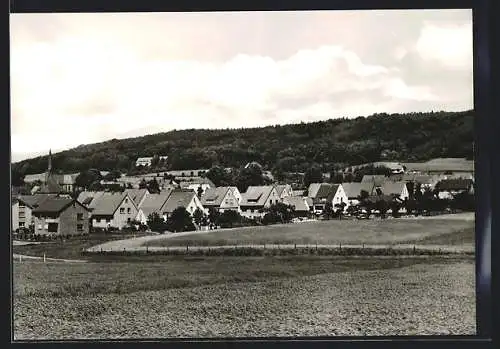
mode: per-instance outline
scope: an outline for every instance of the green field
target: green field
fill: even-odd
[[[474,330],[474,258],[463,257],[389,258],[339,258],[295,257],[291,258],[236,258],[172,259],[161,262],[64,263],[14,262],[14,331],[16,339],[115,338],[129,338],[217,336],[346,335],[441,334],[472,334]]]
[[[203,234],[169,237],[165,239],[146,242],[146,246],[204,246],[258,244],[321,244],[325,245],[346,244],[371,244],[376,245],[399,244],[438,244],[451,245],[474,244],[474,222],[460,219],[389,219],[385,220],[339,220],[321,221],[296,224],[280,225],[218,230]]]

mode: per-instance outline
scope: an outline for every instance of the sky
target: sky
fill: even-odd
[[[13,162],[39,155],[115,138],[134,137],[177,129],[250,127],[313,121],[342,117],[349,118],[374,114],[435,111],[460,111],[473,109],[472,30],[472,10],[402,10],[370,11],[214,12],[194,13],[80,13],[10,14],[11,131],[11,153]]]

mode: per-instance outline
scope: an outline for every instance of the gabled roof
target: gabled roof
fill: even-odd
[[[374,183],[368,182],[363,183],[355,182],[346,182],[341,184],[346,194],[349,199],[356,199],[360,194],[362,190],[367,191],[370,195],[373,193],[374,189]]]
[[[180,186],[184,188],[194,184],[196,185],[201,184],[208,184],[211,188],[215,187],[215,185],[210,179],[203,177],[192,177],[192,179],[180,182]]]
[[[137,206],[140,203],[144,196],[148,194],[148,190],[146,189],[127,189],[126,188],[125,193],[128,193],[130,197],[134,202]]]
[[[196,195],[194,191],[190,190],[177,189],[171,191],[170,195],[164,204],[161,208],[161,213],[172,213],[176,208],[181,207],[187,208],[187,207],[191,202]]]
[[[44,213],[51,213],[58,214],[63,211],[72,204],[75,204],[80,206],[87,210],[87,208],[82,205],[76,200],[71,198],[61,197],[50,197],[45,200],[39,204],[39,206],[32,211],[34,215]]]
[[[389,181],[382,184],[381,189],[382,193],[386,195],[400,195],[406,185],[406,182],[402,181],[396,182],[394,182]]]
[[[127,193],[113,193],[105,192],[100,197],[93,199],[96,201],[91,203],[95,205],[91,215],[106,216],[113,216],[119,206],[126,197],[130,199],[131,203],[137,208],[134,202]]]
[[[46,183],[42,184],[41,189],[36,193],[60,193],[64,192],[63,188],[60,186],[55,176],[49,173],[47,177]]]
[[[77,199],[79,202],[86,206],[90,209],[94,209],[98,200],[98,198],[104,194],[104,192],[102,191],[84,191],[79,194],[79,195]]]
[[[307,199],[303,197],[293,196],[288,196],[283,199],[283,202],[288,205],[294,206],[295,207],[295,211],[303,212],[304,211],[309,211],[309,206],[307,202]]]
[[[288,184],[284,184],[286,185],[276,185],[276,190],[279,196],[281,196],[281,195],[287,188],[289,189],[292,187]]]
[[[155,212],[162,214],[161,209],[168,199],[172,191],[173,190],[166,190],[159,193],[150,194],[145,198],[143,202],[139,207],[143,212],[146,218],[152,213]]]
[[[341,184],[332,184],[330,188],[330,192],[326,199],[328,201],[332,202],[336,194],[341,186]]]
[[[442,180],[436,184],[436,189],[441,191],[458,190],[468,190],[472,187],[473,183],[474,182],[470,179],[464,179],[459,178],[455,179],[448,179]]]
[[[307,193],[307,197],[313,198],[316,197],[318,191],[321,185],[321,183],[311,183],[309,186]]]
[[[33,209],[34,208],[38,207],[41,203],[51,197],[55,197],[57,195],[55,194],[39,194],[35,195],[21,195],[17,197],[19,201],[23,203],[27,206]]]
[[[232,188],[225,186],[227,187],[223,187],[209,188],[207,189],[201,199],[201,202],[203,206],[215,206],[217,207],[221,205],[224,198],[227,194],[227,192]]]
[[[249,186],[246,192],[242,194],[242,198],[239,206],[246,207],[263,207],[265,203],[269,197],[271,193],[275,186]]]

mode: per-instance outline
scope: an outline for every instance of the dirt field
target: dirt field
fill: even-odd
[[[367,244],[376,245],[399,244],[440,244],[449,245],[474,244],[474,221],[462,219],[443,218],[443,219],[434,218],[435,219],[397,219],[352,221],[354,220],[338,220],[322,221],[294,224],[219,230],[204,234],[198,234],[178,236],[171,236],[144,242],[143,246],[216,246],[252,244],[320,244],[324,245],[347,244]]]
[[[472,258],[446,258],[442,257],[408,258],[332,258],[237,258],[173,259],[160,263],[154,262],[132,263],[125,262],[72,264],[68,263],[44,263],[33,261],[14,264],[14,330],[16,339],[125,338],[181,337],[331,335],[387,335],[474,334],[475,328],[474,263]]]

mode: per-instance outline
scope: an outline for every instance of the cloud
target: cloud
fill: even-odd
[[[468,62],[472,59],[469,23],[462,11],[441,16],[436,12],[408,14],[396,11],[320,12],[205,14],[84,14],[16,15],[11,22],[11,61],[12,152],[24,153],[48,147],[62,149],[107,139],[186,128],[247,127],[326,119],[333,117],[353,117],[380,112],[405,112],[444,109],[467,109],[472,107],[472,69]],[[459,48],[435,49],[458,41],[459,36],[467,40]],[[45,22],[49,25],[42,34],[35,31]]]
[[[442,25],[430,22],[427,22],[422,30],[421,34],[416,44],[416,50],[424,60],[439,63],[446,67],[457,69],[471,69],[473,57],[473,39],[472,22],[460,25]]]

